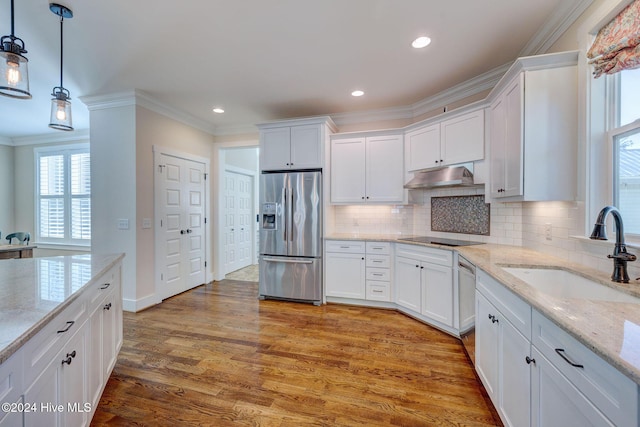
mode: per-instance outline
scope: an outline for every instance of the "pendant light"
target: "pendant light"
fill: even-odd
[[[23,55],[27,53],[25,49],[23,40],[14,36],[14,1],[11,0],[11,34],[7,36],[2,36],[0,40],[0,94],[14,98],[25,99],[29,99],[32,97],[29,91],[28,70],[28,59]]]
[[[59,130],[69,131],[73,131],[72,122],[72,115],[70,97],[69,91],[63,87],[63,24],[64,18],[68,19],[73,17],[72,11],[68,8],[62,5],[54,3],[49,3],[50,11],[60,17],[60,85],[52,89],[51,112],[49,127]]]

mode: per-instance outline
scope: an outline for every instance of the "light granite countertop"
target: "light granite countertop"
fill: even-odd
[[[328,240],[346,240],[385,241],[434,247],[456,251],[482,270],[489,274],[549,319],[635,382],[640,385],[640,303],[624,302],[615,302],[577,298],[557,298],[544,293],[505,271],[503,267],[544,268],[558,268],[577,274],[623,292],[640,298],[640,281],[632,279],[630,284],[615,283],[610,280],[610,273],[605,273],[581,264],[571,263],[559,258],[522,247],[492,244],[453,247],[419,243],[410,243],[398,240],[412,236],[349,234],[335,234],[324,237]]]
[[[83,291],[119,262],[125,254],[111,255],[84,255],[0,260],[0,365],[5,361],[58,314],[81,295]]]

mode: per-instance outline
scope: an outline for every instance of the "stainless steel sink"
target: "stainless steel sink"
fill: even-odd
[[[582,299],[619,302],[640,303],[640,298],[625,293],[579,275],[562,269],[531,268],[515,267],[503,267],[504,270],[538,290],[553,297],[568,299]]]

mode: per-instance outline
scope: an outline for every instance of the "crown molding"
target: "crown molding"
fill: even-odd
[[[215,136],[217,135],[215,126],[208,122],[195,117],[192,115],[163,103],[145,92],[137,89],[135,91],[135,100],[136,104],[157,113]]]
[[[545,23],[520,52],[518,56],[521,57],[536,55],[546,53],[551,47],[585,11],[595,0],[577,0],[569,1],[563,0],[558,7],[545,22]]]
[[[100,95],[82,96],[78,98],[88,107],[89,111],[122,107],[135,105],[136,101],[135,94],[136,96],[136,91],[132,90],[130,91],[126,91]]]
[[[129,106],[141,106],[149,110],[180,122],[187,125],[203,131],[212,135],[216,135],[216,128],[211,124],[203,120],[197,118],[181,110],[175,108],[163,103],[149,94],[139,89],[134,90],[114,93],[110,94],[80,97],[80,99],[87,107],[91,111]]]
[[[11,138],[11,145],[16,146],[39,145],[53,143],[59,143],[80,142],[78,141],[87,142],[89,139],[89,129],[82,129],[69,132],[59,132],[36,135]]]

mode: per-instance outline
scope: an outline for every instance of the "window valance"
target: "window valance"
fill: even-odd
[[[640,67],[640,0],[635,0],[610,22],[599,31],[593,44],[587,53],[587,57],[594,68],[593,74],[596,79],[603,74],[613,74],[626,69],[632,69]]]

